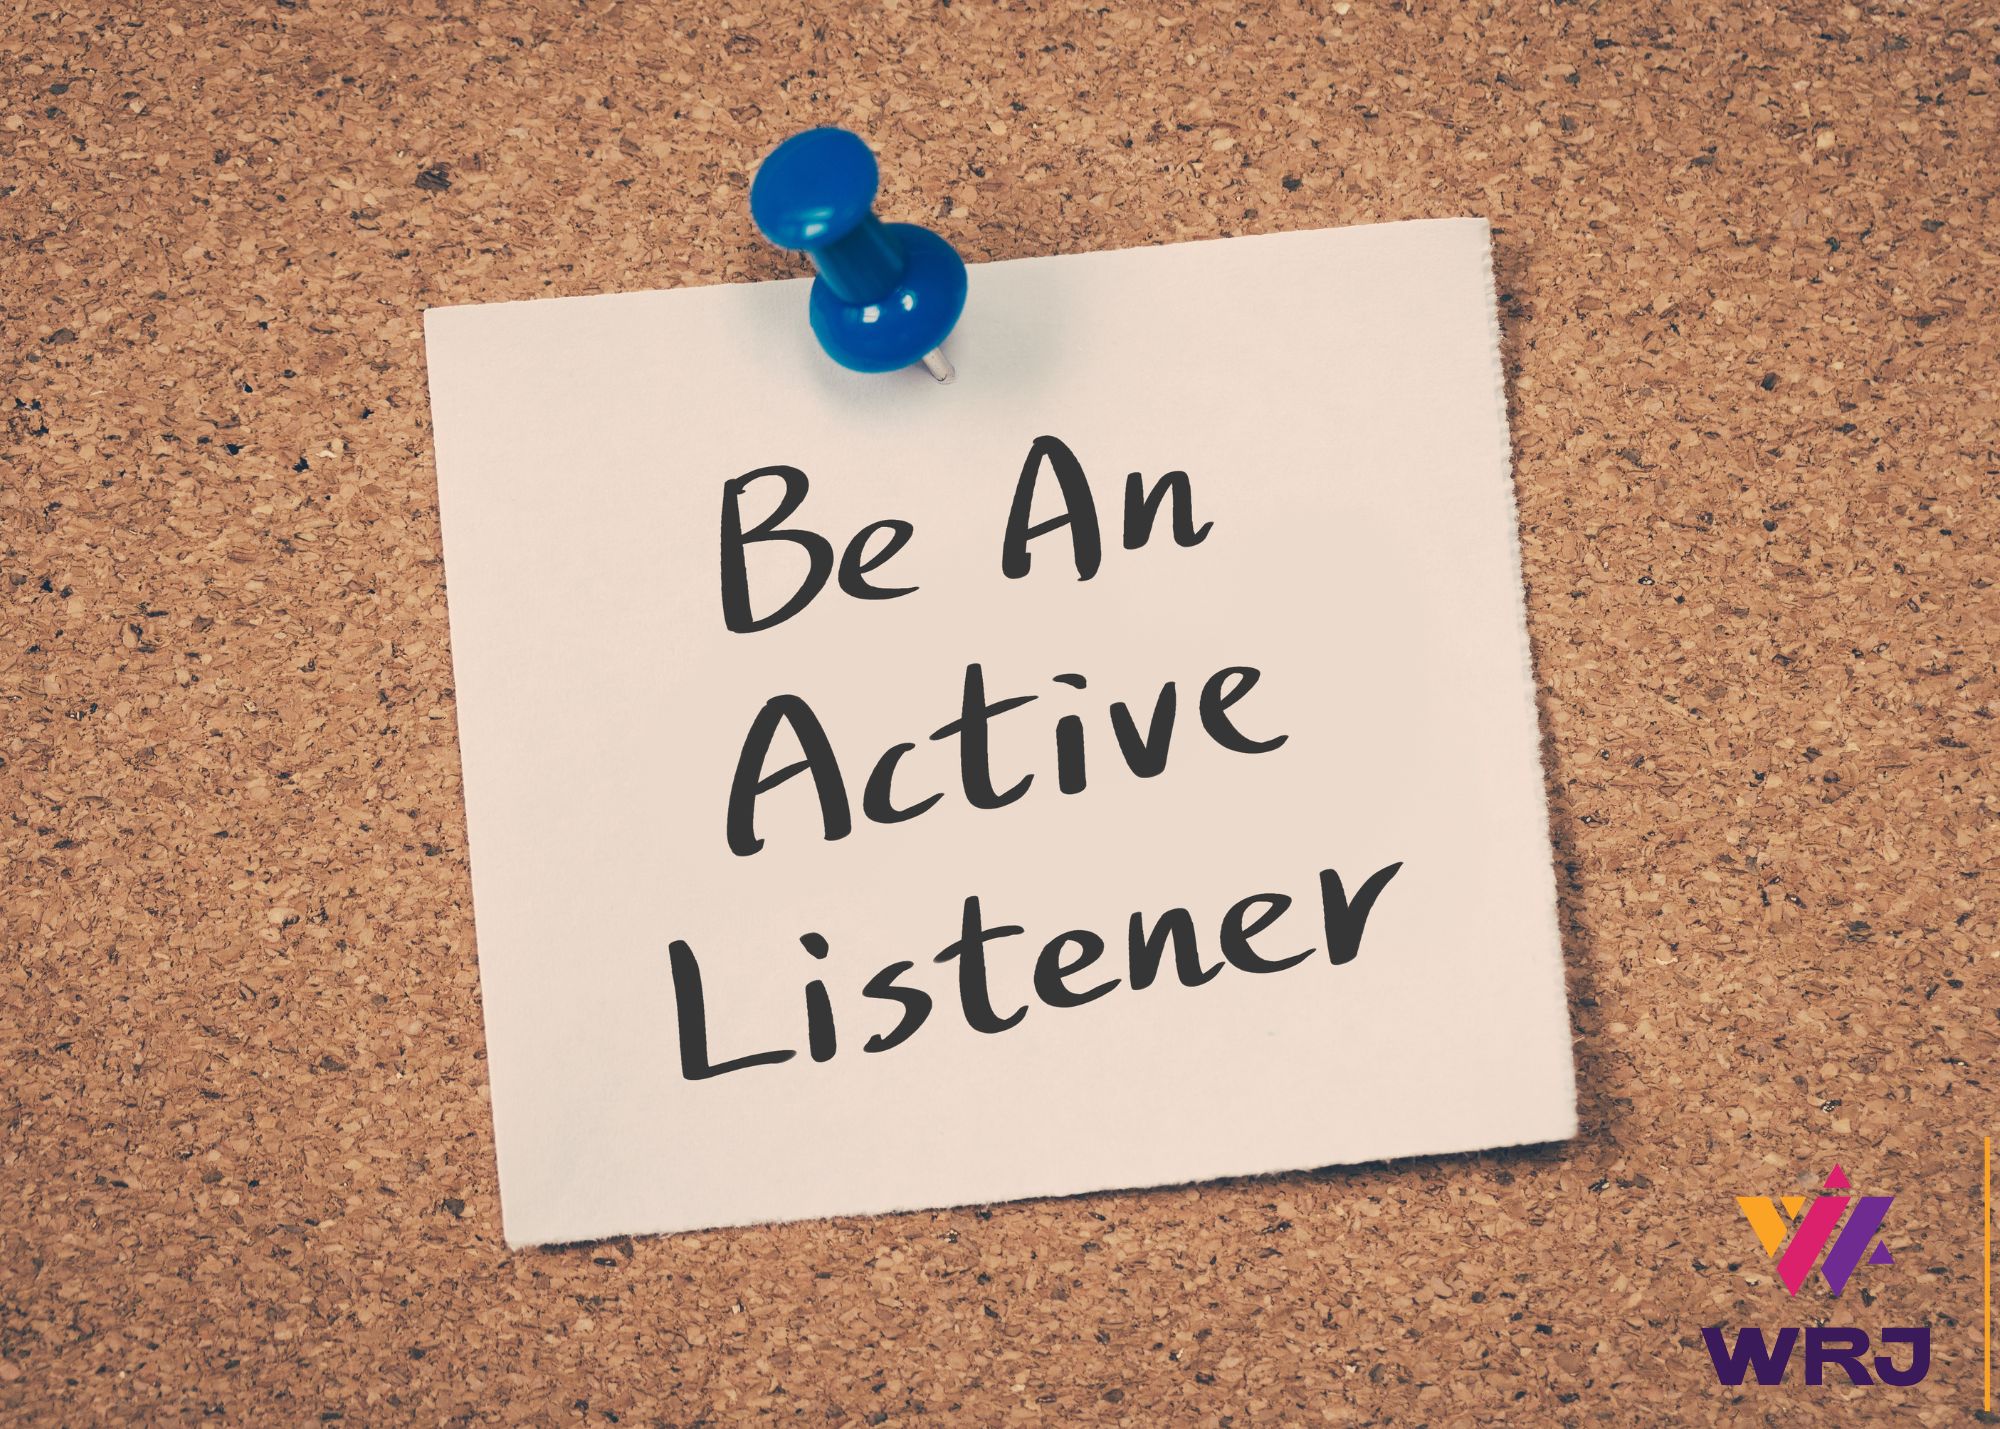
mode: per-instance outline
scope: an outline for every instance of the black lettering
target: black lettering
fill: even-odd
[[[1065,979],[1095,963],[1105,950],[1104,939],[1091,931],[1074,930],[1060,935],[1044,945],[1034,970],[1033,981],[1037,996],[1049,1006],[1059,1008],[1080,1007],[1114,990],[1119,984],[1118,979],[1112,978],[1081,992],[1069,990]],[[1063,948],[1075,943],[1080,955],[1073,961],[1063,962]]]
[[[899,520],[881,520],[864,527],[849,541],[841,559],[838,580],[840,586],[848,595],[865,600],[886,600],[914,592],[918,587],[877,587],[869,585],[863,577],[895,556],[908,542],[915,530],[910,523]],[[878,531],[889,531],[889,538],[881,550],[871,556],[864,554],[868,540]]]
[[[1282,734],[1260,741],[1247,736],[1237,730],[1226,711],[1247,694],[1262,675],[1258,669],[1247,667],[1226,667],[1210,677],[1203,687],[1199,703],[1201,723],[1217,744],[1233,752],[1248,753],[1268,752],[1282,746],[1289,737]],[[1225,689],[1233,676],[1236,682]]]
[[[1284,970],[1304,960],[1316,950],[1309,949],[1281,959],[1266,959],[1255,952],[1248,940],[1280,918],[1292,903],[1291,897],[1281,894],[1258,894],[1241,899],[1226,912],[1219,933],[1221,951],[1229,963],[1247,972],[1268,973]],[[1267,908],[1245,924],[1244,914],[1260,903]]]
[[[1149,930],[1145,929],[1143,914],[1136,912],[1131,915],[1128,933],[1129,980],[1132,990],[1143,990],[1155,981],[1169,938],[1174,944],[1176,970],[1182,983],[1190,987],[1203,985],[1221,972],[1223,963],[1204,968],[1201,962],[1193,920],[1187,909],[1175,907],[1160,916]]]
[[[962,1009],[969,1025],[979,1032],[996,1035],[1018,1024],[1027,1014],[1026,1004],[1005,1018],[998,1017],[991,1005],[985,943],[997,938],[1018,935],[1024,931],[1020,926],[1009,925],[988,929],[983,926],[978,897],[967,897],[964,901],[961,936],[935,956],[935,961],[942,963],[957,960]]]
[[[994,791],[990,763],[989,723],[992,717],[1032,702],[1036,695],[1015,696],[989,704],[986,700],[982,666],[973,664],[966,666],[960,717],[940,727],[929,736],[935,741],[958,737],[962,784],[968,801],[977,809],[999,809],[1023,796],[1033,781],[1033,774],[1025,775],[1005,792]]]
[[[1031,562],[1027,541],[1069,525],[1079,582],[1093,577],[1101,563],[1101,541],[1093,497],[1081,464],[1070,449],[1059,438],[1044,436],[1035,439],[1024,463],[1013,498],[1003,542],[1002,567],[1004,577],[1016,580],[1029,574]],[[1038,473],[1045,460],[1056,477],[1064,504],[1063,514],[1029,525]]]
[[[1331,869],[1321,871],[1320,878],[1324,923],[1330,961],[1336,965],[1351,962],[1356,956],[1369,913],[1379,895],[1402,866],[1400,861],[1376,872],[1364,883],[1352,903],[1348,903],[1339,874]]]
[[[721,594],[725,624],[731,632],[749,633],[773,627],[801,612],[822,590],[834,563],[832,546],[823,536],[806,529],[788,529],[778,525],[802,503],[810,486],[805,474],[794,467],[779,465],[754,470],[725,483],[721,525]],[[806,578],[782,606],[766,618],[756,619],[752,612],[744,548],[763,541],[783,541],[799,546],[807,553],[808,567]],[[741,527],[740,497],[751,483],[765,476],[778,476],[786,487],[776,510],[747,532]]]
[[[796,1056],[791,1049],[762,1052],[711,1065],[709,1060],[702,981],[698,963],[688,943],[675,939],[668,947],[676,1000],[680,1059],[684,1079],[698,1081],[746,1068],[783,1062]]]
[[[1057,760],[1058,789],[1065,794],[1075,794],[1083,791],[1087,786],[1083,721],[1076,715],[1066,715],[1058,720],[1055,733]]]
[[[806,987],[807,1014],[809,1037],[809,1055],[816,1064],[831,1060],[837,1049],[836,1030],[828,992],[822,980],[814,979]],[[826,939],[817,933],[808,933],[802,936],[801,941],[807,952],[816,959],[826,959],[829,949]]]
[[[1134,471],[1128,475],[1125,493],[1123,545],[1126,550],[1140,549],[1149,541],[1162,499],[1171,499],[1170,526],[1176,545],[1186,548],[1202,543],[1212,528],[1212,521],[1202,523],[1198,529],[1193,526],[1190,482],[1186,472],[1177,470],[1164,474],[1149,492],[1143,489],[1142,474]]]
[[[863,810],[866,817],[877,823],[892,824],[916,817],[937,803],[943,796],[939,793],[934,793],[905,808],[898,808],[893,803],[891,787],[896,767],[902,756],[916,748],[913,744],[901,743],[891,747],[878,759],[864,787]]]
[[[896,980],[915,966],[911,961],[899,961],[882,969],[869,980],[862,995],[870,999],[899,1002],[903,1010],[897,1025],[887,1034],[870,1035],[862,1049],[867,1053],[886,1052],[901,1044],[921,1028],[932,1010],[933,1001],[929,994],[919,989],[899,985]]]
[[[1080,716],[1066,715],[1058,720],[1055,733],[1058,787],[1063,794],[1080,794],[1087,786],[1084,725]],[[1085,677],[1074,672],[1053,676],[1054,681],[1082,691],[1088,686]]]
[[[1163,686],[1157,699],[1146,736],[1142,739],[1129,709],[1123,702],[1113,703],[1109,712],[1119,747],[1129,768],[1140,778],[1151,778],[1163,772],[1167,762],[1176,714],[1177,697],[1174,684],[1169,682]]]
[[[822,726],[805,701],[794,695],[779,695],[766,702],[754,720],[739,757],[730,792],[726,820],[727,843],[734,854],[749,857],[764,846],[754,832],[756,799],[801,772],[811,771],[821,809],[825,839],[835,841],[851,832],[851,813],[838,763]],[[790,724],[805,757],[768,775],[761,773],[773,738],[780,723]]]

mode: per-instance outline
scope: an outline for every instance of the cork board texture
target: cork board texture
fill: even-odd
[[[2000,981],[1994,764],[2000,445],[1998,14],[1977,2],[1920,6],[988,5],[718,8],[607,3],[367,6],[272,2],[10,10],[0,34],[0,298],[7,430],[0,446],[0,1417],[11,1423],[1459,1423],[1969,1422],[1978,1410],[1982,1329],[1979,1140],[1992,1131]],[[935,225],[972,260],[1467,212],[1492,218],[1584,1128],[1573,1145],[1157,1191],[513,1253],[500,1244],[420,325],[425,305],[761,279],[803,271],[754,237],[745,192],[757,156],[797,126],[856,127],[884,156],[883,212]],[[1783,1296],[1733,1197],[1811,1190],[1834,1162],[1896,1204],[1883,1232],[1895,1258],[1842,1298]],[[1911,1388],[1718,1386],[1699,1327],[1832,1322],[1931,1327],[1933,1371]],[[554,569],[521,572],[524,602],[561,589]],[[549,740],[590,738],[587,709]]]

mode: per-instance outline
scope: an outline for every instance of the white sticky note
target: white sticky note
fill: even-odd
[[[516,1245],[1002,1200],[1564,1139],[1575,1131],[1573,1078],[1486,223],[1455,219],[975,265],[966,315],[949,345],[960,379],[844,373],[811,340],[804,280],[431,310],[427,336],[472,872],[505,1232]],[[816,573],[807,531],[826,541],[824,587],[781,622],[729,629],[725,576],[742,571],[743,626],[769,621]]]

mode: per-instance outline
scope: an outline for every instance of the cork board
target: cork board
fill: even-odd
[[[1992,217],[1999,28],[1988,6],[1488,11],[1448,7],[874,7],[860,20],[591,3],[393,13],[285,1],[20,15],[0,33],[0,302],[7,342],[0,480],[0,936],[0,1410],[10,1422],[1171,1423],[1712,1421],[1968,1420],[1980,1402],[1980,1137],[1991,1132],[1999,982],[1993,770],[2000,247]],[[973,260],[1471,211],[1492,218],[1579,1072],[1583,1132],[1570,1146],[1023,1205],[508,1253],[498,1236],[419,318],[424,305],[774,277],[800,271],[751,234],[746,175],[778,136],[817,121],[858,127],[884,154],[884,211],[933,223]],[[1932,1327],[1934,1369],[1914,1388],[1719,1388],[1699,1327],[1827,1319]],[[1832,1162],[1897,1201],[1862,1299],[1787,1303],[1733,1198],[1813,1188]],[[523,572],[523,600],[561,586],[552,570]]]

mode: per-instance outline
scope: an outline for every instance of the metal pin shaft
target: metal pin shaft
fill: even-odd
[[[941,346],[925,354],[921,360],[923,366],[932,377],[940,383],[952,383],[955,379],[955,369]]]

